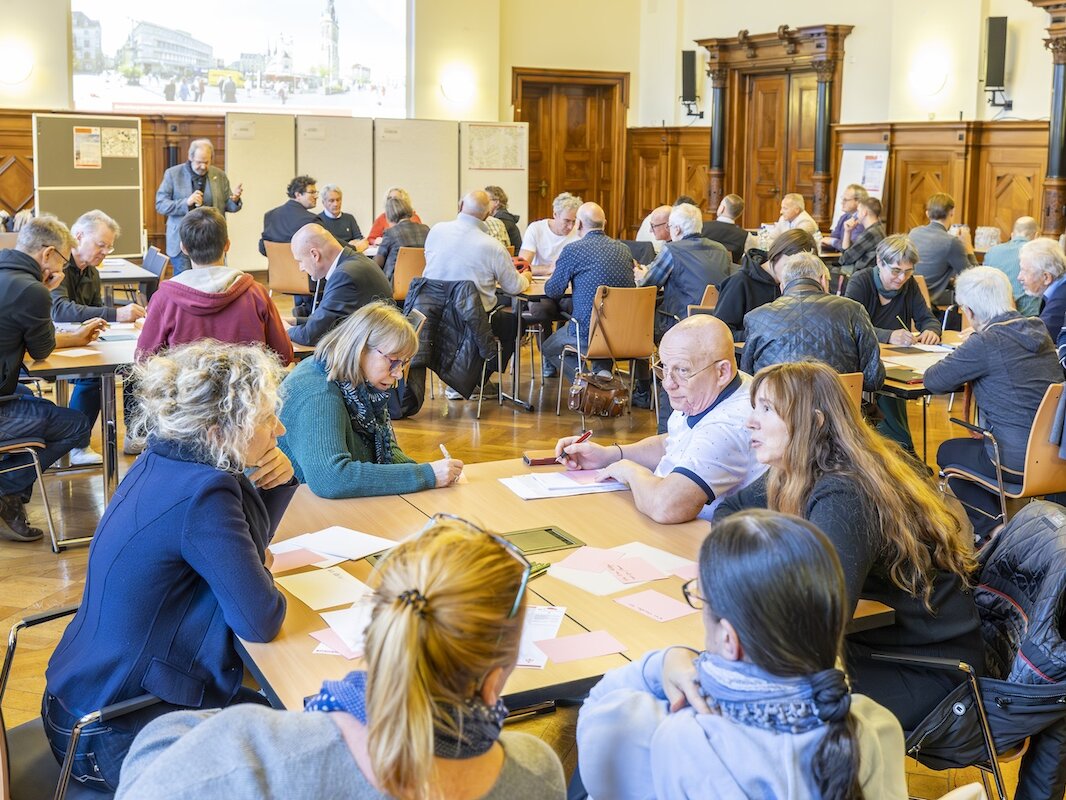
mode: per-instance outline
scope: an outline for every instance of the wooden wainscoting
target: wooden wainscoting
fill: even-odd
[[[715,211],[707,208],[708,170],[710,151],[710,129],[706,127],[662,127],[658,128],[630,128],[627,133],[624,238],[632,238],[646,215],[659,205],[672,203],[679,194],[686,194],[697,200],[705,214]]]
[[[973,231],[978,226],[999,226],[1003,241],[1008,240],[1015,218],[1027,215],[1040,219],[1042,187],[1046,169],[1048,126],[1046,121],[990,121],[986,122],[898,123],[835,126],[837,148],[836,164],[845,144],[888,144],[889,159],[884,200],[887,228],[894,232],[903,232],[927,222],[924,211],[926,198],[936,192],[947,192],[955,198],[957,205],[956,220],[968,224]]]
[[[189,142],[198,138],[209,138],[215,146],[214,165],[225,168],[224,115],[175,115],[142,115],[142,177],[145,225],[148,231],[148,243],[163,249],[165,245],[165,218],[154,211],[155,192],[160,184],[167,165],[167,149],[170,144],[178,148],[178,163],[186,161]],[[32,110],[0,110],[0,208],[11,213],[33,205],[33,169]]]

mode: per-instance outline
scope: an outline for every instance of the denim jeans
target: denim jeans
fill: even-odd
[[[172,255],[168,254],[174,277],[182,272],[190,268],[190,262],[188,256],[183,253],[178,253],[180,254]]]
[[[551,335],[543,344],[542,353],[545,362],[552,365],[558,365],[559,358],[565,346],[577,347],[577,336],[572,325],[568,324]],[[569,380],[573,381],[578,366],[576,354],[568,353],[564,360],[564,373]],[[611,359],[598,359],[591,362],[591,368],[593,372],[611,369],[613,364]],[[588,343],[582,342],[582,351],[586,349]]]
[[[89,420],[89,431],[84,438],[76,446],[80,448],[88,447],[90,442],[91,430],[95,426],[99,416],[101,405],[101,382],[99,378],[86,378],[73,380],[74,387],[69,403],[69,408],[79,411]]]
[[[47,400],[21,394],[15,399],[0,403],[0,440],[7,440],[39,437],[46,445],[38,454],[42,469],[46,469],[73,448],[87,441],[91,427],[88,419],[80,411],[59,407]],[[0,495],[20,494],[26,498],[36,478],[33,468],[26,468],[0,474]],[[1,462],[4,468],[24,464],[29,465],[33,462],[28,454],[16,454],[5,457]]]

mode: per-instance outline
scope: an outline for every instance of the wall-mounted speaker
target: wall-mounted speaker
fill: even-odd
[[[697,98],[696,95],[696,50],[684,50],[682,53],[682,89],[681,98],[682,102],[695,102]]]
[[[987,49],[985,79],[985,89],[1005,89],[1005,73],[1007,26],[1007,17],[989,17],[987,21]]]

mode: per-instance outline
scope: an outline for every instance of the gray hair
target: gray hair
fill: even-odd
[[[1018,217],[1014,224],[1012,232],[1012,237],[1020,237],[1029,240],[1033,240],[1037,235],[1039,228],[1037,220],[1030,216]]]
[[[669,225],[679,227],[682,237],[702,231],[703,218],[700,209],[692,204],[685,203],[672,208],[669,217]]]
[[[829,270],[819,257],[812,253],[802,252],[788,257],[780,270],[780,285],[784,286],[795,280],[803,278],[812,279],[818,281],[827,280],[829,276]]]
[[[722,201],[724,205],[726,213],[735,220],[742,214],[745,206],[743,198],[733,192],[725,196]]]
[[[362,383],[364,379],[361,367],[362,354],[369,348],[375,348],[386,354],[391,354],[406,358],[412,357],[418,350],[418,338],[412,325],[398,308],[390,302],[378,301],[363,306],[354,312],[321,339],[315,349],[315,357],[325,365],[328,379],[332,381],[348,381],[354,384]]]
[[[102,227],[106,227],[117,237],[120,233],[120,227],[114,219],[98,208],[84,213],[75,221],[70,230],[73,235],[94,233]]]
[[[386,202],[391,195],[395,194],[410,205],[413,205],[409,193],[404,188],[397,186],[392,186],[387,189],[383,203]]]
[[[188,157],[191,161],[197,149],[204,148],[210,151],[213,158],[214,149],[211,141],[205,138],[200,138],[190,142],[188,153]]]
[[[139,442],[151,437],[184,445],[219,470],[240,471],[249,465],[244,463],[245,448],[264,418],[277,413],[279,406],[278,388],[284,374],[276,355],[261,345],[234,345],[211,339],[204,339],[159,353],[135,367],[134,373],[140,404],[131,428],[133,438]]]
[[[324,199],[328,193],[332,191],[337,193],[343,197],[343,191],[337,184],[329,183],[324,186],[320,191],[320,194]]]
[[[553,216],[567,210],[572,210],[576,211],[583,203],[581,198],[568,192],[563,192],[554,198],[552,205]]]
[[[869,195],[865,187],[860,184],[853,183],[846,186],[845,191],[851,190],[856,201],[863,201],[867,199]]]
[[[782,201],[786,201],[792,205],[799,208],[801,211],[805,210],[805,200],[802,194],[798,193],[788,193],[783,196]]]
[[[969,309],[975,322],[981,325],[987,324],[993,318],[1015,309],[1012,284],[1005,273],[993,267],[978,266],[966,269],[956,278],[955,297],[957,304]]]
[[[52,215],[46,214],[27,220],[18,232],[18,237],[16,243],[16,249],[27,254],[34,254],[50,246],[60,250],[65,244],[68,250],[77,246],[77,242],[66,226],[59,219]]]
[[[878,263],[887,266],[896,266],[903,262],[913,266],[918,263],[919,255],[916,247],[906,234],[894,234],[883,239],[876,248],[876,258]]]
[[[408,219],[412,217],[414,212],[409,202],[400,197],[390,197],[386,200],[384,211],[386,220],[391,224],[395,224],[404,219]]]
[[[1023,245],[1018,257],[1027,261],[1031,267],[1048,274],[1054,281],[1066,273],[1066,256],[1055,240],[1044,238],[1038,238]]]

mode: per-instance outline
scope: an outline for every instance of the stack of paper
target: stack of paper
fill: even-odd
[[[345,559],[357,560],[393,547],[397,542],[338,526],[334,526],[317,532],[304,534],[287,540],[286,544]]]
[[[334,567],[275,578],[277,584],[281,586],[312,609],[316,611],[353,603],[363,597],[370,594],[372,590],[366,585],[339,567]]]
[[[323,612],[321,616],[329,628],[309,634],[320,643],[313,652],[321,654],[338,654],[350,659],[361,657],[364,652],[366,630],[370,623],[373,605],[371,595],[368,594],[356,601],[350,608]]]
[[[521,667],[542,669],[546,666],[548,657],[534,642],[555,638],[565,615],[566,607],[544,606],[531,606],[527,606],[516,667]]]
[[[608,550],[588,547],[579,549],[565,559],[551,566],[549,574],[598,596],[608,595],[671,575],[685,576],[690,574],[695,567],[695,562],[639,542],[634,542]]]
[[[524,500],[629,490],[627,485],[613,479],[602,481],[595,481],[596,470],[527,474],[498,480]]]

